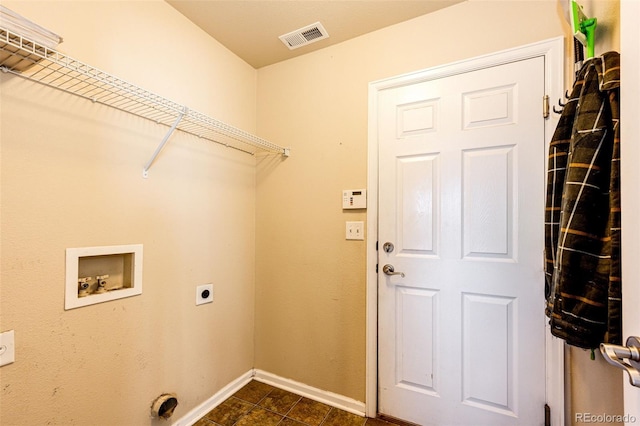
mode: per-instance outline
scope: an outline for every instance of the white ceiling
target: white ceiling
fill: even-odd
[[[441,9],[466,0],[165,0],[172,6],[190,20],[252,66],[258,68],[314,51],[358,36],[391,25]],[[278,37],[319,21],[330,34],[327,38],[290,51]]]

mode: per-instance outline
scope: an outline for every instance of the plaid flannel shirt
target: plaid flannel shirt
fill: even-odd
[[[620,169],[619,100],[620,76],[619,53],[609,52],[600,57],[589,59],[579,72],[570,97],[564,108],[549,148],[545,224],[546,315],[550,317],[551,333],[572,345],[584,348],[595,348],[602,342],[621,344],[620,193],[619,173]]]

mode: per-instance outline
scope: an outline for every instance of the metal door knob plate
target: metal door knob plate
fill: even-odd
[[[405,277],[405,274],[402,272],[395,272],[393,265],[387,264],[385,266],[384,264],[383,271],[384,273],[389,276],[396,275],[400,275],[401,277]]]

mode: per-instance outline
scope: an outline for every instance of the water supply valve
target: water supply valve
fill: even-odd
[[[81,278],[78,278],[78,297],[84,297],[89,295],[89,290],[90,284],[89,282],[91,281],[92,277],[85,277]]]
[[[109,278],[109,275],[98,275],[100,276],[96,276],[96,278],[98,286],[95,292],[93,293],[97,294],[107,293],[106,284],[106,279]]]

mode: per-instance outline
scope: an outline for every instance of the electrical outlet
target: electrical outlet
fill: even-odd
[[[6,332],[0,333],[0,366],[3,366],[15,362],[15,350],[14,329]]]
[[[364,240],[364,222],[360,221],[356,221],[352,222],[347,220],[346,225],[346,240]]]
[[[197,286],[196,291],[196,305],[199,305],[213,302],[213,284],[205,284],[203,285]]]

